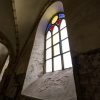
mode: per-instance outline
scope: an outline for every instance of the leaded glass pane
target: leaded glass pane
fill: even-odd
[[[69,42],[68,39],[66,39],[62,41],[62,51],[63,53],[66,52],[70,50],[69,46]]]
[[[67,68],[72,67],[72,63],[71,59],[70,50],[68,38],[67,28],[66,26],[65,15],[62,13],[58,13],[60,14],[55,15],[51,21],[49,25],[48,23],[47,29],[46,44],[46,51],[45,49],[46,53],[46,72],[52,72],[52,64],[54,68],[53,67],[54,71],[58,70],[62,70],[62,67]],[[62,66],[62,62],[65,62],[63,64],[65,65],[63,66]],[[62,61],[61,57],[63,57],[63,61]],[[53,52],[52,50],[53,47]],[[63,54],[60,54],[61,53]]]
[[[54,27],[54,25],[53,25],[50,27],[50,31],[53,31]]]
[[[66,26],[64,29],[62,29],[60,33],[61,33],[61,40],[66,39],[64,38],[68,37],[67,30]]]
[[[52,47],[51,46],[51,38],[47,40],[46,43],[46,48]]]
[[[59,25],[60,25],[61,21],[61,19],[60,19],[58,20],[57,20],[56,24]]]
[[[53,30],[53,35],[58,32],[58,27],[56,25]]]
[[[61,60],[61,56],[58,56],[54,58],[54,71],[59,70],[63,69],[62,68]]]
[[[52,57],[52,55],[51,48],[50,48],[46,50],[46,59],[48,59]]]
[[[65,19],[63,19],[60,26],[60,29],[64,28],[66,25],[66,23]]]
[[[53,38],[53,45],[59,42],[59,33],[58,33],[54,35]]]
[[[51,24],[48,24],[47,28],[47,32],[50,28]]]
[[[52,72],[52,59],[48,60],[46,62],[46,72]]]
[[[63,14],[59,14],[59,18],[64,18],[66,16]]]
[[[54,56],[58,55],[59,53],[60,55],[60,51],[59,44],[58,44],[54,46]]]
[[[55,24],[58,19],[58,15],[56,15],[52,20],[52,24]]]
[[[72,62],[70,52],[63,54],[64,64],[64,68],[67,68],[72,67]]]
[[[51,33],[52,32],[48,31],[46,39],[50,38],[51,37]]]

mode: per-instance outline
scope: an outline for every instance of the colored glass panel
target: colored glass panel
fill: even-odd
[[[59,18],[64,18],[66,16],[63,14],[59,14]]]
[[[66,27],[60,31],[61,35],[61,40],[65,39],[67,36],[68,38],[67,29]]]
[[[61,19],[60,19],[58,20],[57,20],[56,24],[59,25],[60,25],[61,21]]]
[[[54,27],[54,25],[53,25],[50,27],[50,31],[52,31]]]
[[[46,32],[47,30],[46,43],[46,72],[50,72],[58,70],[62,70],[60,69],[65,68],[63,69],[67,68],[72,67],[72,64],[70,52],[69,42],[67,36],[68,38],[66,23],[65,19],[65,15],[62,13],[55,15],[52,19],[50,23],[51,24],[48,24],[47,28]],[[63,58],[63,62],[62,60],[61,58]],[[61,42],[60,40],[61,38]],[[61,45],[61,49],[60,47]],[[53,66],[53,70],[52,68]]]
[[[51,24],[48,24],[47,28],[47,32],[50,28]]]
[[[58,16],[56,15],[52,20],[52,24],[56,23],[57,19],[58,21]]]

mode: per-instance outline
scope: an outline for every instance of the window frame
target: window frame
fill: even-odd
[[[67,37],[63,39],[61,39],[61,31],[66,28],[67,30],[67,23],[66,26],[61,29],[60,30],[61,23],[63,19],[66,21],[65,17],[63,18],[61,18],[61,20],[60,25],[58,25],[55,23],[53,24],[55,28],[56,25],[58,27],[58,31],[54,34],[53,35],[53,30],[51,31],[49,29],[48,31],[46,27],[45,35],[44,39],[45,39],[44,43],[45,41],[44,45],[45,43],[44,48],[44,73],[49,73],[47,72],[46,71],[46,61],[50,60],[51,58],[52,62],[52,71],[50,72],[54,72],[54,58],[60,56],[61,56],[61,63],[62,69],[61,70],[67,69],[65,68],[64,67],[64,62],[63,55],[69,52],[70,54],[70,47],[69,45],[69,50],[63,53],[62,48],[62,41],[67,40],[68,40],[69,43],[69,37],[67,33]],[[60,53],[54,56],[54,46],[58,45],[59,43],[59,47]],[[53,44],[53,36],[57,35],[55,34],[59,34],[59,42],[58,42],[55,44]],[[51,50],[52,57],[48,59],[46,59],[46,51],[51,48],[52,52]],[[54,14],[48,23],[49,24],[50,24],[54,17],[59,14],[64,14],[64,12],[60,12],[55,14]],[[51,39],[51,46],[47,48],[46,49],[46,45],[47,41],[48,40]],[[51,32],[51,37],[50,36],[47,40],[47,34],[48,34],[49,30]],[[48,27],[48,25],[46,26]],[[70,67],[72,67],[71,65]]]

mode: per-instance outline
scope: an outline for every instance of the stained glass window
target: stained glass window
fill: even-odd
[[[54,15],[52,19],[51,17],[51,19],[48,25],[47,24],[46,35],[46,39],[45,54],[45,72],[51,72],[59,70],[63,70],[67,68],[72,67],[71,55],[70,54],[70,49],[68,36],[66,23],[65,18],[65,17],[64,13],[57,13],[59,14],[55,14],[55,17]]]

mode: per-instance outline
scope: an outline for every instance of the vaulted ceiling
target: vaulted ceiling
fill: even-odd
[[[39,20],[40,16],[42,12],[46,7],[45,5],[46,5],[50,2],[55,1],[57,0],[0,0],[0,36],[1,34],[1,33],[7,38],[9,42],[9,46],[13,49],[13,53],[15,56],[18,52],[18,48],[20,52],[21,51],[25,44],[30,34],[33,32],[35,33],[34,30],[34,28]],[[91,2],[91,0],[87,0],[86,2],[83,0],[76,0],[78,1],[72,0],[63,0],[64,7],[65,13],[67,16],[67,21],[69,25],[69,31],[71,31],[69,35],[72,34],[73,34],[72,41],[75,39],[74,43],[73,41],[73,46],[74,48],[79,49],[80,48],[77,48],[81,46],[81,52],[85,47],[87,48],[90,46],[92,46],[89,48],[92,48],[93,43],[95,47],[94,41],[91,45],[90,44],[88,47],[86,42],[83,49],[83,47],[78,41],[75,43],[76,40],[79,40],[80,42],[80,38],[76,39],[79,35],[80,36],[82,32],[78,32],[78,30],[81,31],[81,30],[85,33],[81,35],[86,35],[88,34],[83,31],[88,29],[86,29],[82,28],[91,23],[95,23],[96,20],[99,19],[99,0],[94,0],[96,1]],[[90,35],[92,31],[93,30],[89,30],[90,32],[88,35],[91,36]],[[95,25],[96,26],[95,31],[97,27],[97,26]],[[90,40],[92,41],[92,37]],[[99,45],[98,43],[97,47]],[[99,36],[98,39],[99,41]],[[73,31],[72,29],[73,27]],[[0,37],[1,39],[1,35]],[[87,41],[86,39],[85,41]],[[78,34],[75,34],[76,33]]]
[[[11,45],[13,49],[15,54],[16,54],[17,51],[16,50],[18,45],[19,45],[19,49],[21,50],[25,43],[25,42],[27,39],[29,35],[32,31],[38,18],[39,18],[39,14],[40,16],[42,9],[43,11],[45,4],[49,1],[45,0],[41,1],[43,0],[0,0],[0,33],[1,31],[3,35],[4,34],[5,38],[6,36],[9,41],[10,41],[10,45]]]
[[[35,23],[37,23],[37,19],[38,19],[40,15],[42,10],[43,10],[45,5],[48,1],[46,0],[0,0],[0,40],[3,40],[5,38],[7,39],[6,44],[7,42],[8,47],[11,47],[12,51],[10,51],[15,57],[18,52],[18,50],[21,51],[21,50],[24,46],[24,45],[27,40],[30,33],[32,33],[34,26],[35,28]],[[8,53],[7,49],[1,42],[0,45],[0,72],[3,66],[1,65],[3,64],[6,57]],[[8,42],[9,40],[9,44]]]
[[[27,39],[28,36],[32,31],[34,27],[36,22],[40,15],[42,10],[43,10],[45,5],[48,1],[49,0],[16,0],[14,1],[15,5],[14,3],[15,12],[16,16],[15,14],[16,18],[16,23],[18,26],[18,32],[20,44],[20,47],[21,49]]]

